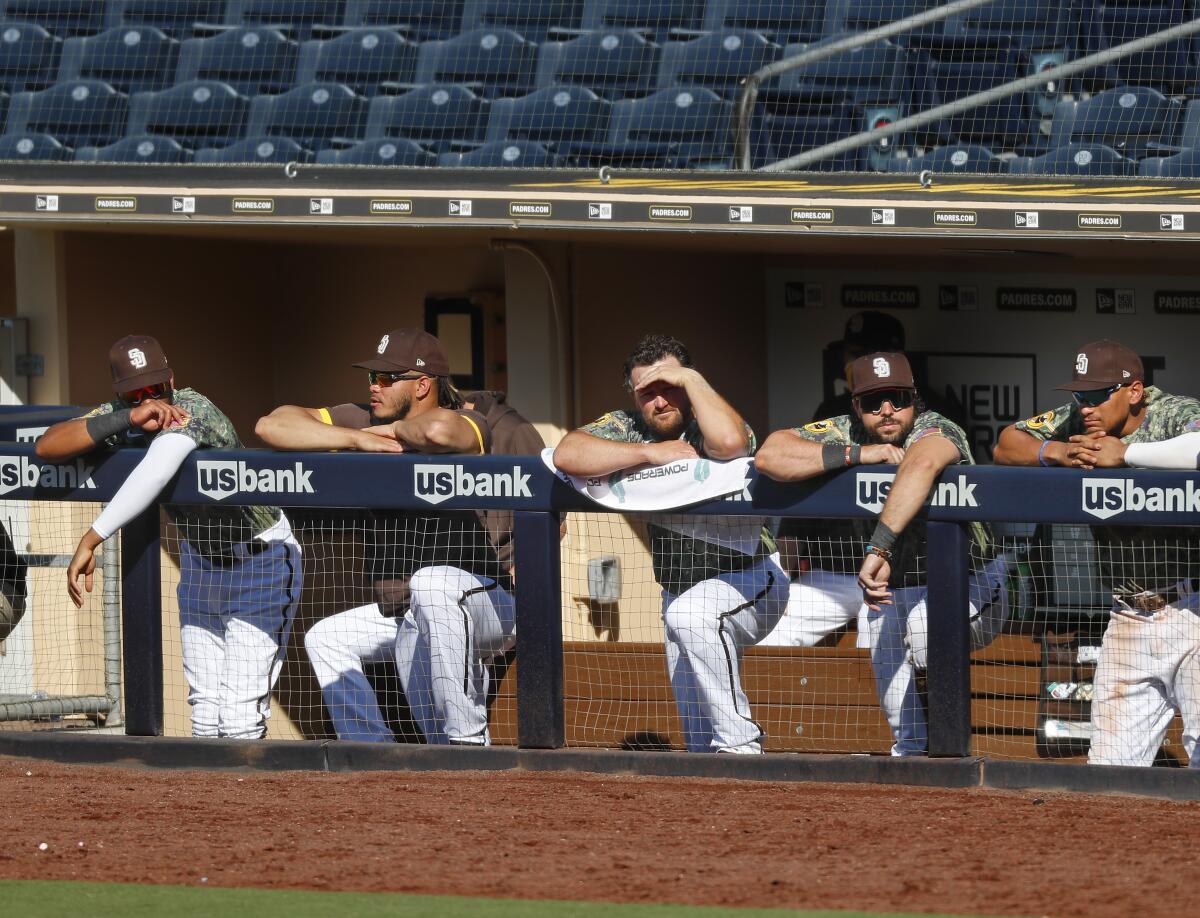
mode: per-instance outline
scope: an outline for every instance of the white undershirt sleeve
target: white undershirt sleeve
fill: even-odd
[[[197,446],[195,441],[181,433],[162,433],[153,440],[141,462],[136,466],[91,527],[105,540],[149,507],[187,457]]]
[[[1200,467],[1200,432],[1188,432],[1168,440],[1151,443],[1137,443],[1128,445],[1125,456],[1125,464],[1131,467],[1140,468],[1187,470],[1195,470]]]

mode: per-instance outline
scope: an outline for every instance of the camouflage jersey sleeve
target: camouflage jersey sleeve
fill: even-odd
[[[1146,387],[1147,404],[1146,415],[1138,429],[1131,435],[1122,439],[1127,443],[1142,442],[1160,442],[1188,433],[1200,431],[1200,400],[1191,397],[1166,394],[1154,387]]]
[[[832,445],[852,445],[853,441],[851,433],[851,419],[849,415],[841,415],[822,420],[812,422],[793,429],[802,439]]]
[[[165,432],[182,434],[193,440],[199,448],[235,449],[242,448],[242,444],[231,420],[209,399],[193,389],[185,388],[176,391],[173,402],[190,416],[187,420],[168,428]]]
[[[582,432],[587,433],[602,439],[628,443],[644,443],[646,439],[641,433],[632,416],[625,411],[617,410],[603,415],[592,422],[580,428]]]
[[[1082,432],[1082,424],[1078,414],[1073,405],[1067,404],[1015,423],[1014,428],[1042,441],[1056,440],[1066,442],[1072,434]]]
[[[906,451],[919,441],[929,436],[942,436],[949,440],[958,449],[960,456],[959,463],[973,464],[973,459],[969,443],[965,431],[957,424],[937,412],[926,410],[917,417],[913,427],[905,441],[904,446]]]

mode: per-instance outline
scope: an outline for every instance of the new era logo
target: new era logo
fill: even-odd
[[[1185,228],[1185,219],[1183,214],[1160,214],[1160,229],[1167,231],[1183,231]]]
[[[871,221],[872,225],[895,225],[895,210],[890,208],[884,208],[880,209],[872,209],[871,214]]]
[[[609,202],[588,203],[588,218],[595,220],[612,220],[612,204]]]
[[[1039,212],[1016,212],[1014,218],[1016,227],[1027,228],[1038,228],[1039,224]]]
[[[472,206],[473,202],[470,200],[449,200],[449,215],[454,216],[472,216]]]
[[[185,214],[191,214],[195,213],[195,197],[191,196],[173,196],[171,206],[172,213]]]
[[[59,209],[59,195],[37,195],[35,201],[35,210],[43,212],[57,212]]]
[[[729,222],[749,223],[753,222],[753,206],[729,206]]]
[[[326,197],[324,198],[310,198],[310,214],[317,215],[330,215],[334,214],[333,199]]]

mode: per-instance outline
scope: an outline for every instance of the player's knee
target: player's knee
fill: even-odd
[[[306,652],[310,657],[323,655],[329,645],[331,633],[330,619],[324,619],[310,626],[303,637]]]

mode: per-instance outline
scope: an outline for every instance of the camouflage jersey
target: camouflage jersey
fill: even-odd
[[[841,573],[858,574],[866,545],[876,525],[875,520],[850,520],[821,522],[826,534],[821,538],[811,537],[805,549],[814,567]],[[924,586],[925,576],[922,558],[926,550],[926,520],[918,515],[899,536],[893,550],[891,587]],[[826,444],[867,446],[872,442],[857,415],[841,415],[795,428],[795,432],[805,440]],[[907,450],[924,437],[940,435],[949,440],[960,452],[959,464],[975,464],[965,432],[958,425],[936,412],[927,410],[917,415],[912,429],[901,446]],[[989,556],[993,537],[983,523],[971,523],[969,529],[973,544],[971,555],[973,568]]]
[[[165,509],[185,540],[201,555],[209,560],[232,561],[234,545],[248,541],[277,523],[281,517],[280,508],[272,506],[223,506],[175,505],[167,504]],[[189,420],[168,429],[167,433],[184,435],[194,441],[198,448],[239,449],[243,446],[231,421],[214,403],[193,388],[175,389],[172,400],[173,404],[187,412]],[[147,447],[160,432],[148,433],[136,428],[107,438],[103,444],[110,447]],[[83,417],[89,418],[131,408],[130,404],[119,399],[100,405]]]
[[[754,554],[746,554],[731,547],[682,534],[655,523],[652,518],[647,521],[654,574],[659,584],[670,593],[679,594],[701,582],[725,573],[742,570],[776,551],[775,541],[769,529],[764,525]],[[659,441],[640,418],[621,409],[604,415],[595,421],[580,428],[584,432],[603,439],[629,443],[645,443]],[[703,456],[703,437],[697,421],[693,418],[679,437]],[[753,431],[747,426],[749,452],[753,454],[757,446]],[[727,517],[712,517],[714,527]]]
[[[1144,526],[1092,526],[1096,541],[1101,583],[1114,593],[1125,596],[1145,590],[1161,592],[1171,589],[1177,582],[1197,576],[1197,550],[1200,546],[1200,527],[1156,527]],[[1153,386],[1144,389],[1146,405],[1142,422],[1131,434],[1120,438],[1125,444],[1161,442],[1186,433],[1200,431],[1200,400],[1190,397],[1170,395]],[[1084,421],[1077,405],[1070,403],[1015,424],[1015,428],[1041,441],[1068,441],[1071,436],[1087,433]]]

